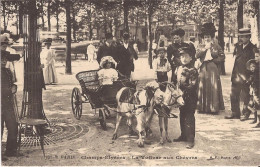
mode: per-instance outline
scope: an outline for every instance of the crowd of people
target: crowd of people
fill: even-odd
[[[216,30],[213,23],[206,23],[202,26],[201,33],[202,43],[197,46],[192,43],[184,43],[183,38],[185,31],[179,28],[173,31],[171,35],[172,44],[166,45],[167,39],[162,40],[156,50],[157,57],[153,61],[153,68],[155,72],[157,82],[162,83],[169,80],[182,90],[185,105],[180,107],[180,121],[181,135],[172,141],[177,142],[184,141],[188,142],[187,148],[193,148],[195,135],[195,119],[194,114],[196,110],[200,113],[216,114],[225,109],[220,78],[221,69],[225,60],[224,52],[215,39],[215,34]],[[224,117],[227,119],[239,119],[242,121],[249,119],[250,113],[254,113],[254,119],[253,123],[257,123],[257,118],[260,119],[260,113],[256,114],[259,107],[259,51],[256,46],[250,42],[251,34],[250,29],[242,28],[238,32],[239,41],[236,45],[234,52],[235,60],[231,78],[231,93],[230,98],[232,115]],[[137,47],[130,43],[130,37],[128,33],[124,33],[122,43],[115,43],[112,33],[107,33],[105,36],[105,42],[97,50],[94,45],[89,45],[87,51],[89,61],[92,62],[96,56],[97,61],[100,65],[100,69],[98,72],[98,78],[101,85],[111,85],[114,81],[124,78],[131,79],[131,73],[135,70],[134,61],[138,59],[138,52]],[[16,91],[14,82],[16,81],[14,69],[12,70],[12,61],[19,60],[20,55],[10,53],[7,48],[11,43],[10,38],[6,35],[1,35],[1,112],[2,132],[5,122],[8,132],[6,151],[6,156],[12,156],[16,155],[17,124],[14,113],[13,104],[13,95]],[[54,84],[58,82],[55,66],[55,54],[51,47],[52,40],[47,38],[44,42],[45,47],[40,54],[45,84]],[[243,106],[242,113],[240,110],[240,101],[242,98]],[[161,84],[160,89],[165,92],[165,85]],[[169,79],[167,73],[172,70],[172,75]],[[256,127],[260,127],[259,121]]]
[[[200,35],[202,41],[197,47],[192,43],[186,43],[182,40],[186,32],[182,29],[176,29],[171,33],[172,44],[167,46],[163,38],[158,45],[153,46],[156,54],[152,64],[157,82],[162,83],[169,80],[167,72],[172,71],[171,82],[178,86],[184,93],[183,97],[186,105],[180,107],[180,119],[181,135],[173,141],[188,141],[187,149],[194,147],[195,127],[195,119],[194,114],[196,109],[200,113],[213,114],[217,114],[225,109],[220,75],[223,74],[222,69],[225,62],[225,53],[215,39],[215,35],[216,29],[213,23],[205,23],[202,27]],[[224,118],[229,119],[239,119],[242,121],[249,119],[250,112],[253,112],[255,116],[253,123],[257,123],[257,109],[259,109],[259,71],[258,66],[259,52],[256,47],[250,41],[251,36],[250,29],[246,28],[239,29],[239,41],[235,49],[235,61],[232,73],[231,80],[232,85],[230,98],[231,102],[231,115]],[[123,44],[118,46],[112,45],[113,39],[112,34],[107,34],[105,44],[98,49],[97,54],[97,61],[100,62],[102,57],[110,55],[115,61],[111,67],[117,69],[119,73],[130,79],[131,72],[135,70],[133,60],[138,58],[136,53],[132,46],[129,46],[129,34],[123,34]],[[240,112],[240,99],[244,104],[242,112]],[[165,85],[160,84],[160,89],[165,92]],[[246,65],[248,61],[253,65]],[[259,123],[254,127],[260,127]],[[254,66],[254,69],[249,67]]]

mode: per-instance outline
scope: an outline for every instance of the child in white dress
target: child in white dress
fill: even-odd
[[[100,82],[100,85],[112,85],[114,80],[115,82],[118,78],[118,72],[113,68],[111,68],[112,64],[116,64],[116,63],[112,57],[110,56],[106,56],[102,58],[100,64],[101,69],[98,72],[98,78]]]

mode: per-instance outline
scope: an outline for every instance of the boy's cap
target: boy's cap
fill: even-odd
[[[183,47],[179,49],[179,53],[182,54],[186,53],[190,55],[191,51],[192,50],[188,47]]]
[[[246,69],[249,70],[250,70],[250,65],[253,64],[257,64],[256,60],[255,59],[251,59],[247,61],[246,65]]]

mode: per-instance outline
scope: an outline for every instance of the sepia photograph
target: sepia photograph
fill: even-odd
[[[260,46],[259,0],[0,0],[1,80],[1,166],[260,166]]]

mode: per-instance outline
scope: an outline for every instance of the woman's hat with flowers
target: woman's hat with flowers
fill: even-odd
[[[115,60],[114,61],[113,57],[109,56],[105,56],[101,59],[100,63],[100,67],[103,68],[104,68],[104,65],[108,62],[112,63],[116,65],[117,64]]]

